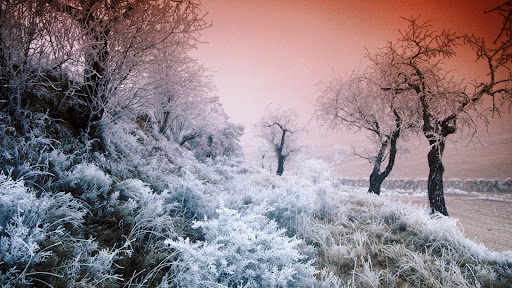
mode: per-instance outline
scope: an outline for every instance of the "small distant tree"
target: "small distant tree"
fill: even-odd
[[[397,154],[397,142],[401,135],[409,133],[417,120],[417,117],[409,112],[415,110],[409,108],[410,103],[403,102],[400,94],[380,88],[375,81],[378,75],[361,75],[353,74],[349,79],[343,79],[335,75],[327,82],[322,84],[322,91],[317,100],[316,115],[321,124],[331,130],[338,130],[344,128],[352,132],[366,131],[370,133],[371,141],[377,144],[378,148],[375,155],[368,157],[357,155],[368,159],[373,165],[373,169],[370,175],[368,192],[380,195],[382,183],[392,171]],[[382,166],[387,159],[387,165],[382,170]]]
[[[284,165],[289,156],[300,151],[302,147],[298,143],[298,134],[304,131],[299,125],[298,115],[292,110],[276,109],[274,110],[268,110],[262,117],[258,124],[259,128],[259,132],[258,136],[264,140],[268,147],[273,153],[277,160],[277,169],[276,174],[280,176],[284,173]]]

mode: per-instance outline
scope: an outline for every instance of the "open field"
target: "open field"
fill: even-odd
[[[446,203],[450,216],[459,220],[460,228],[468,238],[478,243],[482,243],[489,249],[500,252],[507,251],[512,251],[512,194],[508,193],[482,193],[452,194],[449,190],[446,196]],[[428,199],[424,196],[413,194],[397,196],[393,195],[392,198],[408,203],[415,204],[428,210]]]

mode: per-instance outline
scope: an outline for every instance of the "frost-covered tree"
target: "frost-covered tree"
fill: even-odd
[[[443,154],[447,137],[464,128],[475,129],[472,113],[482,101],[485,96],[493,99],[493,110],[500,109],[496,104],[499,100],[510,101],[512,78],[509,73],[510,65],[510,47],[512,43],[510,36],[505,32],[500,34],[493,47],[489,47],[483,39],[473,36],[463,36],[447,30],[439,32],[432,29],[432,25],[428,22],[422,22],[416,18],[407,19],[408,27],[404,31],[400,31],[400,37],[369,57],[375,68],[381,76],[381,88],[396,94],[408,93],[407,101],[419,103],[419,111],[422,121],[421,132],[426,138],[430,146],[428,157],[429,172],[428,181],[428,192],[431,211],[448,215],[444,199],[443,180],[444,167],[442,161]],[[469,43],[476,48],[478,59],[482,59],[488,63],[488,75],[476,84],[469,82],[455,82],[451,73],[444,68],[445,60],[456,55],[456,48],[465,43]]]
[[[15,86],[22,88],[32,96],[37,89],[48,93],[50,98],[59,104],[44,104],[55,110],[67,105],[74,108],[60,115],[68,114],[73,116],[76,129],[88,131],[91,136],[99,136],[98,121],[104,118],[105,112],[111,110],[115,112],[140,102],[140,97],[147,95],[141,92],[141,78],[147,69],[161,64],[163,58],[168,54],[161,51],[179,50],[186,52],[195,46],[197,34],[208,26],[200,13],[199,4],[192,0],[178,1],[166,0],[162,1],[120,0],[105,1],[95,0],[84,1],[80,0],[63,1],[59,0],[31,0],[27,1],[2,1],[0,7],[0,23],[1,33],[0,64],[3,76],[8,72],[15,76],[35,62],[40,63],[40,67],[31,67],[30,72],[23,72],[26,77],[19,82],[33,84],[28,87]],[[72,78],[74,82],[64,81],[59,77],[48,76],[61,74]],[[16,106],[11,103],[14,99],[5,96],[2,105]],[[47,76],[43,82],[32,74]],[[11,83],[4,83],[10,87],[16,87]],[[41,67],[48,71],[41,74]],[[13,78],[1,77],[5,80]],[[36,103],[40,106],[44,103]]]
[[[160,66],[154,67],[148,74],[146,78],[148,82],[147,92],[152,99],[153,107],[148,107],[154,116],[157,126],[158,133],[159,133],[182,146],[202,135],[208,126],[208,116],[210,108],[218,104],[218,98],[214,96],[214,86],[205,68],[196,61],[185,54],[177,55],[169,54],[165,64]]]
[[[257,125],[259,129],[258,137],[262,138],[268,147],[273,153],[277,160],[278,164],[276,174],[280,176],[284,173],[284,165],[289,156],[300,151],[301,147],[298,143],[298,135],[305,130],[300,125],[298,121],[298,116],[292,109],[276,109],[274,110],[268,110],[262,117],[260,121]]]
[[[230,122],[227,116],[224,112],[220,113],[214,112],[214,114],[209,116],[208,118],[212,125],[201,135],[193,141],[191,141],[190,146],[193,147],[194,153],[197,159],[201,160],[210,159],[214,160],[222,157],[233,158],[237,158],[239,159],[243,157],[242,147],[240,144],[240,138],[243,134],[245,129],[243,125],[237,124]]]
[[[379,195],[382,183],[391,172],[394,165],[397,153],[397,142],[401,136],[410,132],[418,118],[414,113],[415,109],[410,107],[414,102],[403,102],[404,94],[382,89],[374,82],[377,75],[369,74],[354,74],[347,79],[343,79],[338,76],[334,76],[327,82],[322,84],[322,91],[317,100],[316,117],[327,128],[333,130],[345,129],[356,132],[363,131],[369,132],[371,141],[377,145],[377,150],[374,155],[367,156],[359,155],[370,161],[373,165],[373,169],[370,175],[368,192]],[[380,168],[387,159],[387,163],[384,169]]]
[[[150,113],[153,121],[155,131],[181,146],[194,151],[194,153],[198,159],[241,156],[241,147],[239,143],[240,138],[243,134],[244,127],[230,122],[218,98],[215,94],[215,89],[207,69],[185,54],[180,55],[170,55],[169,60],[166,64],[156,68],[147,75],[148,84],[146,93],[151,104],[142,113]]]
[[[36,85],[42,82],[51,82],[52,71],[58,63],[52,60],[50,48],[44,42],[46,31],[53,29],[53,23],[42,16],[47,14],[49,19],[53,15],[43,1],[0,1],[0,110],[8,113],[11,125],[15,127],[19,134],[27,131],[24,119],[28,118],[25,112],[29,102],[40,102],[45,98],[46,87]]]

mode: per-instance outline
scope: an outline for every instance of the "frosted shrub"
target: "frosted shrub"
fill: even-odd
[[[47,257],[49,253],[40,251],[39,243],[46,238],[43,230],[37,226],[33,227],[27,227],[24,222],[25,217],[19,214],[12,218],[2,232],[5,236],[0,237],[0,257],[7,266],[18,266],[22,269],[27,266],[39,263]]]
[[[280,228],[286,229],[287,236],[296,236],[301,229],[304,218],[308,218],[313,213],[314,201],[315,196],[304,193],[305,188],[309,189],[312,187],[302,186],[306,183],[295,183],[292,181],[288,181],[281,187],[277,187],[272,191],[267,190],[267,201],[268,205],[273,208],[264,214],[277,222]],[[293,180],[300,180],[297,178]]]
[[[55,177],[60,178],[64,175],[66,175],[67,172],[72,166],[73,155],[66,154],[59,150],[56,149],[48,153],[48,160],[50,168],[52,173]]]
[[[173,220],[170,215],[176,208],[176,204],[170,200],[170,196],[166,192],[159,194],[154,193],[145,183],[137,179],[128,179],[121,182],[114,187],[115,194],[119,200],[118,211],[126,222],[132,225],[129,240],[136,240],[140,241],[148,237],[152,238],[157,237],[170,237],[174,235]],[[153,236],[147,235],[152,234]]]
[[[317,159],[307,159],[300,164],[298,170],[298,176],[302,177],[310,181],[311,183],[316,184],[325,182],[329,182],[333,180],[333,177],[330,172],[328,164],[321,160]]]
[[[69,195],[64,193],[50,194],[45,193],[39,197],[31,190],[26,188],[22,181],[13,181],[0,173],[0,283],[1,287],[22,283],[26,284],[30,283],[32,278],[26,275],[37,275],[37,265],[46,260],[52,255],[54,250],[66,240],[64,236],[71,229],[80,227],[86,212],[82,205],[75,200]]]
[[[181,287],[211,287],[217,284],[221,287],[310,287],[315,284],[315,271],[310,261],[306,261],[305,257],[299,251],[303,243],[298,239],[285,237],[283,230],[278,229],[275,222],[262,215],[267,210],[260,206],[242,213],[226,208],[221,203],[221,207],[217,210],[218,218],[196,222],[194,227],[203,229],[206,241],[193,243],[188,239],[170,240],[165,241],[169,246],[177,250],[180,256],[173,268],[172,284]]]
[[[114,261],[118,256],[120,250],[111,251],[108,249],[104,249],[97,251],[92,255],[85,258],[83,264],[81,265],[83,269],[82,272],[86,276],[81,279],[81,282],[94,286],[107,281],[111,281],[120,280],[120,277],[117,275],[113,275],[112,271],[115,266]]]
[[[131,253],[128,247],[128,243],[118,248],[102,248],[98,247],[98,243],[91,238],[86,240],[81,239],[71,242],[63,243],[66,259],[59,265],[55,265],[53,273],[59,277],[53,277],[54,282],[51,282],[53,287],[117,287],[118,283],[122,280],[114,271],[119,268],[118,264],[114,262],[122,257]]]
[[[203,203],[202,190],[203,192],[204,188],[199,182],[190,179],[187,181],[180,181],[172,184],[170,188],[168,201],[174,202],[177,205],[176,216],[180,216],[189,219],[199,220],[203,218],[204,214],[205,206]]]
[[[44,156],[51,148],[52,144],[56,142],[45,130],[52,130],[53,126],[53,120],[44,113],[38,113],[22,110],[16,120],[3,113],[0,113],[0,144],[2,148],[0,151],[0,171],[11,176],[14,179],[22,179],[29,184],[35,183],[41,186],[41,178],[47,175],[48,167]]]
[[[80,164],[75,167],[67,177],[70,184],[74,190],[73,194],[84,200],[90,204],[106,200],[108,192],[112,183],[112,179],[102,171],[95,165],[90,163],[83,164]]]

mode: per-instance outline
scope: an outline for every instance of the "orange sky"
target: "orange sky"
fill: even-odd
[[[503,1],[488,0],[454,1],[429,0],[400,0],[396,1],[358,0],[203,0],[203,11],[208,13],[207,18],[213,26],[203,33],[201,40],[206,41],[193,54],[204,64],[212,69],[220,99],[232,121],[246,125],[247,131],[246,142],[251,142],[251,127],[260,117],[267,105],[294,107],[307,121],[311,116],[318,93],[317,82],[327,80],[333,71],[342,75],[364,65],[365,48],[373,51],[398,37],[398,28],[403,28],[405,22],[400,18],[420,15],[425,19],[432,19],[435,27],[452,29],[460,33],[475,33],[479,35],[494,36],[500,24],[500,18],[482,12],[496,6]],[[465,59],[457,63],[458,69],[468,75],[475,70],[473,59]]]

